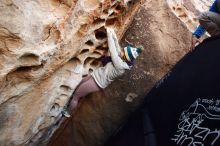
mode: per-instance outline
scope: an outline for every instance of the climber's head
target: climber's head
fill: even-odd
[[[123,49],[123,53],[124,53],[122,58],[126,59],[126,61],[132,64],[134,63],[134,61],[139,55],[143,50],[145,48],[142,47],[136,48],[129,46],[128,46]]]

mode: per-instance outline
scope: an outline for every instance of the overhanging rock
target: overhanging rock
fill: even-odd
[[[115,29],[119,38],[121,37],[132,19],[140,4],[140,0],[127,0],[123,1],[115,0],[52,0],[45,1],[39,0],[32,0],[28,1],[20,0],[4,0],[0,2],[0,108],[1,130],[0,141],[1,145],[36,145],[36,143],[42,143],[47,141],[56,129],[58,127],[61,116],[60,112],[70,97],[75,88],[81,80],[82,76],[87,74],[96,68],[100,65],[99,58],[108,52],[105,27],[111,27]],[[74,84],[68,84],[63,81],[70,77],[75,80]]]

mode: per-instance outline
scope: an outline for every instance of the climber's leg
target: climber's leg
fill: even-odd
[[[84,77],[83,78],[80,83],[81,84],[86,81],[90,79],[91,75],[90,74]]]
[[[69,108],[71,112],[77,107],[78,102],[80,99],[80,98],[85,96],[93,92],[95,92],[99,90],[100,90],[100,88],[96,83],[92,76],[88,76],[90,77],[88,78],[80,83],[80,84],[76,89],[72,96],[72,100],[70,102],[70,108]]]

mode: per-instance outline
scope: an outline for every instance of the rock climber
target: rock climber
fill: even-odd
[[[192,41],[191,50],[193,50],[196,44],[199,43],[200,43],[200,38],[206,31],[212,36],[214,36],[220,34],[220,0],[215,0],[210,9],[210,10],[199,15],[198,19],[200,24],[192,35]]]
[[[85,96],[91,93],[105,88],[116,78],[122,75],[125,71],[125,70],[129,70],[133,64],[135,59],[137,58],[143,49],[142,47],[138,48],[131,47],[129,46],[122,49],[121,48],[118,42],[118,40],[115,33],[113,29],[109,28],[107,28],[107,37],[110,56],[102,58],[103,67],[101,67],[91,73],[92,74],[85,77],[84,77],[76,89],[71,98],[68,108],[66,106],[62,112],[62,114],[66,117],[70,117],[71,114],[77,106],[80,99],[80,98]]]

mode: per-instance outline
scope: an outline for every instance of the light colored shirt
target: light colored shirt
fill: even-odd
[[[101,88],[105,88],[116,78],[122,75],[123,73],[124,75],[125,69],[127,69],[127,66],[125,66],[125,68],[119,68],[119,69],[114,66],[112,62],[107,63],[104,67],[101,67],[96,70],[91,74],[94,79],[99,87]]]
[[[114,40],[113,35],[110,33],[108,33],[108,41],[109,51],[111,56],[112,62],[107,63],[104,67],[101,67],[96,70],[91,74],[94,79],[100,88],[105,88],[116,78],[120,76],[124,73],[126,69],[130,69],[130,68],[127,63],[122,60],[119,56],[119,51],[120,49],[117,40]]]

